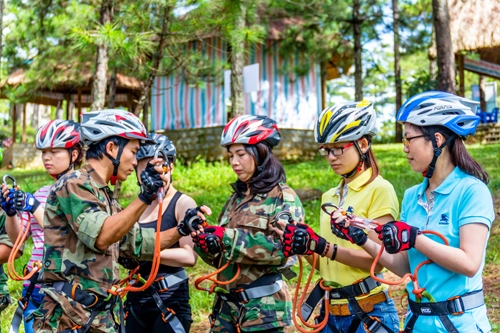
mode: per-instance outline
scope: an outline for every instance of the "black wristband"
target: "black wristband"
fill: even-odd
[[[333,262],[336,258],[337,253],[338,249],[338,245],[336,244],[334,244],[334,247],[333,252],[331,258],[331,259]]]
[[[29,211],[33,214],[34,214],[36,210],[37,210],[40,205],[40,203],[37,199],[33,197],[34,198],[34,202],[31,210]]]
[[[323,237],[319,236],[318,239],[318,244],[317,242],[316,247],[314,251],[314,252],[320,255],[320,257],[323,253],[325,249],[327,243],[325,239]]]

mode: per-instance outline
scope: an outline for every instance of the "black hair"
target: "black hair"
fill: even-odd
[[[79,169],[81,165],[84,157],[84,150],[82,145],[80,142],[67,150],[69,150],[70,158],[70,162],[72,159],[72,152],[76,150],[78,153],[77,157],[76,157],[75,161],[72,162],[73,166],[73,170]]]
[[[86,152],[86,159],[94,159],[98,160],[102,159],[106,151],[106,146],[109,142],[113,142],[114,144],[118,146],[122,145],[125,146],[128,142],[130,140],[116,136],[112,136],[104,139],[98,142],[90,144],[89,147]]]
[[[430,141],[432,136],[436,133],[440,133],[447,139],[451,136],[455,136],[448,145],[452,163],[466,173],[482,181],[483,183],[488,184],[490,180],[490,176],[481,166],[469,153],[466,148],[461,137],[457,136],[454,132],[446,127],[439,125],[432,126],[416,126],[425,137],[426,141]]]
[[[246,152],[251,155],[255,163],[256,170],[251,179],[246,183],[239,180],[236,183],[237,190],[243,193],[249,188],[251,194],[264,194],[269,192],[281,182],[286,182],[286,174],[284,168],[272,152],[272,151],[267,144],[263,142],[260,142],[254,145],[244,145]],[[258,163],[264,163],[261,165]],[[259,168],[260,165],[263,168]]]

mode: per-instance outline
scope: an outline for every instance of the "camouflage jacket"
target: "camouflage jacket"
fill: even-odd
[[[283,211],[289,211],[296,222],[303,222],[304,212],[300,200],[294,191],[285,184],[279,184],[267,194],[248,195],[241,197],[236,190],[226,203],[219,217],[219,225],[225,227],[225,233],[222,241],[225,251],[217,258],[200,251],[199,247],[194,247],[204,261],[215,267],[220,267],[228,261],[232,262],[217,278],[222,281],[227,281],[233,278],[237,271],[237,262],[240,266],[240,275],[234,283],[223,286],[227,291],[238,286],[249,284],[265,274],[276,272],[286,263],[287,259],[281,250],[281,243],[279,237],[273,230],[276,215]],[[238,309],[231,304],[231,315],[219,314],[226,321],[241,322],[241,327],[246,331],[260,330],[264,328],[270,329],[289,325],[291,317],[291,298],[285,282],[280,291],[271,296],[260,299],[251,300],[244,305],[244,311]],[[279,220],[288,221],[288,216],[284,215]]]
[[[233,288],[237,285],[250,283],[266,273],[275,272],[286,263],[287,259],[281,250],[281,243],[279,237],[272,229],[275,225],[275,216],[282,211],[289,211],[296,222],[303,222],[304,212],[300,200],[293,190],[285,184],[280,184],[266,194],[248,195],[243,197],[234,192],[224,206],[218,220],[220,226],[225,227],[225,234],[222,242],[225,249],[222,258],[215,258],[205,254],[199,253],[206,262],[215,267],[221,267],[227,260],[233,263],[217,278],[222,281],[230,280],[236,271],[235,263],[239,263],[241,268],[240,276],[235,283],[226,286],[227,290]],[[280,220],[287,221],[287,216],[282,216]]]
[[[141,228],[136,224],[120,242],[112,245],[103,252],[95,247],[95,242],[106,218],[121,211],[122,207],[112,196],[111,190],[93,168],[87,164],[80,169],[64,176],[53,186],[47,199],[44,218],[44,231],[45,237],[42,281],[46,283],[57,281],[66,281],[78,285],[84,290],[107,296],[107,290],[115,283],[119,281],[118,255],[146,260],[152,258],[154,246],[154,230]]]

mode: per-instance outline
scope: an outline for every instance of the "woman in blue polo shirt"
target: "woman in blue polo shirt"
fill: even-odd
[[[479,119],[474,113],[478,103],[448,93],[431,91],[414,96],[403,105],[398,114],[397,120],[404,124],[404,151],[412,170],[424,174],[424,181],[406,191],[402,202],[401,221],[391,222],[376,229],[385,247],[380,263],[400,276],[410,272],[414,273],[417,266],[428,258],[434,262],[421,267],[418,272],[419,287],[425,289],[431,297],[416,298],[413,283],[408,283],[409,307],[405,332],[462,332],[491,332],[482,290],[482,274],[489,231],[495,216],[491,194],[486,185],[489,181],[489,175],[468,153],[463,142],[466,136],[475,132]],[[380,245],[368,239],[363,248],[373,256],[377,255]],[[447,247],[439,237],[427,233],[422,235],[423,230],[430,230],[445,236],[450,243]]]

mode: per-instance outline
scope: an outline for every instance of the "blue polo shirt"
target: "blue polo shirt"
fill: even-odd
[[[449,245],[458,248],[460,247],[460,227],[472,223],[478,223],[483,224],[490,228],[495,217],[492,196],[486,185],[476,178],[465,173],[460,168],[456,167],[437,189],[431,192],[431,203],[426,196],[425,191],[428,186],[428,179],[424,178],[424,182],[409,189],[405,193],[402,203],[401,220],[422,230],[431,230],[436,231],[445,236],[449,241]],[[456,296],[483,289],[482,274],[485,259],[483,254],[483,258],[480,268],[475,276],[471,278],[448,270],[434,263],[425,265],[419,270],[418,279],[420,287],[424,287],[438,302]],[[491,327],[486,315],[486,308],[484,305],[457,316],[449,316],[459,332],[476,332],[476,325],[483,332],[491,332]],[[448,332],[443,327],[439,318],[432,316],[419,316],[413,333],[428,333],[431,327],[433,332]],[[411,272],[415,272],[416,266],[428,258],[415,249],[409,249],[408,254]],[[412,283],[408,283],[406,288],[411,299],[415,302],[415,296],[412,292],[413,288]],[[424,235],[439,242],[443,241],[439,238],[433,235]]]

